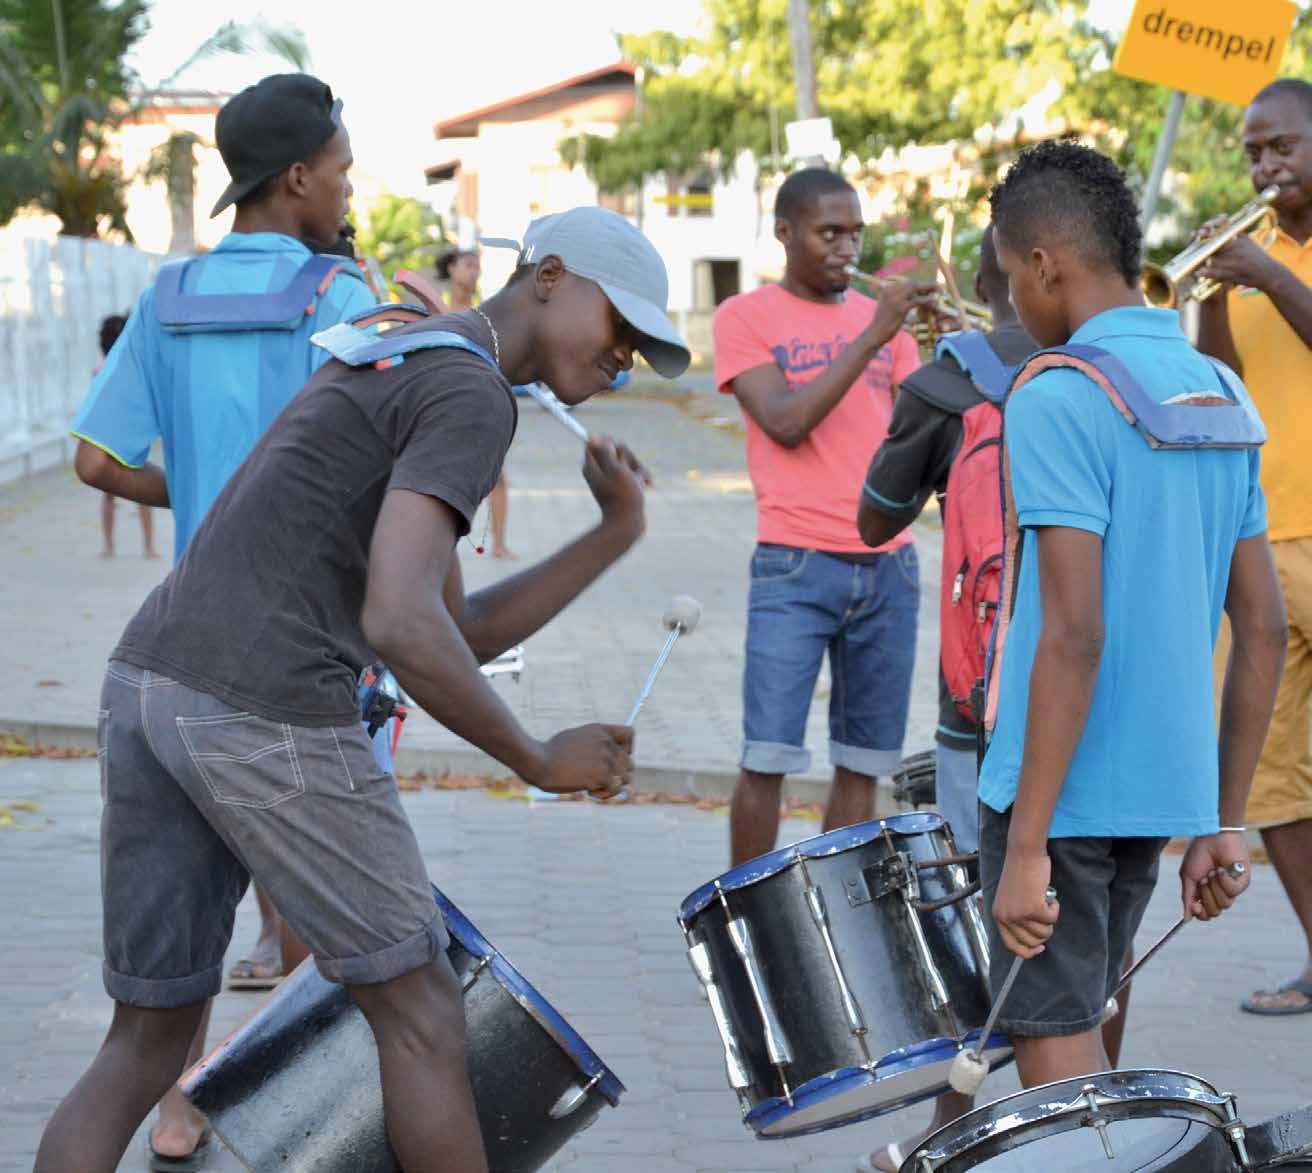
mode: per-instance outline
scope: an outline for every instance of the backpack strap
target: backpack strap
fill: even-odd
[[[478,344],[454,332],[437,329],[403,334],[392,332],[379,336],[367,333],[351,322],[340,322],[311,336],[311,342],[342,362],[354,367],[373,365],[380,369],[400,364],[406,354],[425,349],[460,349],[476,355],[494,369],[499,369],[492,356]]]
[[[1023,363],[1012,384],[1012,393],[1044,370],[1065,366],[1080,371],[1103,391],[1123,418],[1138,429],[1148,444],[1155,449],[1247,449],[1260,447],[1266,440],[1266,431],[1241,381],[1224,364],[1209,359],[1221,389],[1203,389],[1178,395],[1161,403],[1147,394],[1122,360],[1102,348],[1086,344],[1072,343],[1040,352]]]
[[[1005,398],[1015,370],[1002,362],[981,331],[972,330],[952,333],[940,338],[935,347],[935,359],[948,355],[956,361],[983,397],[996,405],[1000,405]]]
[[[155,284],[154,305],[158,322],[164,329],[175,332],[224,332],[255,329],[292,330],[313,312],[315,303],[327,290],[334,276],[342,267],[340,258],[330,255],[313,255],[306,260],[284,289],[261,294],[234,293],[190,294],[182,292],[185,274],[198,258],[167,263],[159,269]]]

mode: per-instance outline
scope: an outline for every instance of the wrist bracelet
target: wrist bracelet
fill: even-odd
[[[1217,833],[1235,833],[1242,834],[1246,833],[1247,828],[1243,826],[1220,826]]]

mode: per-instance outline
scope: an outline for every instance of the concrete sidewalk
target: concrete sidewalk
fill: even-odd
[[[648,497],[648,536],[579,601],[526,645],[527,669],[518,684],[501,677],[496,686],[531,732],[543,737],[567,726],[595,720],[622,721],[663,641],[660,617],[672,595],[690,593],[705,606],[696,635],[680,641],[637,724],[638,787],[723,797],[735,776],[740,743],[740,689],[748,562],[754,539],[754,506],[738,435],[704,420],[734,418],[733,405],[698,396],[619,396],[589,402],[576,413],[586,427],[627,440],[651,466],[657,484]],[[158,563],[141,561],[135,508],[119,506],[116,560],[99,559],[98,498],[63,467],[0,489],[0,547],[5,550],[6,572],[0,580],[0,635],[8,655],[0,685],[0,728],[43,743],[92,745],[102,667],[126,622],[169,565],[172,521],[166,511],[157,512]],[[522,399],[521,422],[507,467],[511,490],[509,542],[521,561],[502,564],[472,551],[485,535],[481,518],[460,553],[468,585],[474,590],[550,553],[593,523],[598,511],[580,475],[578,443],[533,403]],[[922,588],[921,625],[907,752],[929,747],[935,722],[937,531],[918,527]],[[418,712],[407,724],[398,768],[504,773],[502,768]],[[818,798],[827,775],[827,695],[817,695],[807,734],[814,765],[791,789],[801,797]]]
[[[403,796],[434,880],[584,1037],[629,1088],[618,1109],[606,1111],[546,1168],[553,1173],[850,1173],[856,1154],[924,1125],[929,1112],[922,1107],[804,1139],[760,1142],[741,1126],[709,1010],[687,965],[674,914],[687,893],[725,870],[727,831],[723,815],[670,805],[529,804],[473,792],[424,791]],[[111,1011],[100,982],[97,766],[93,761],[46,762],[0,759],[0,804],[34,800],[42,812],[19,816],[30,831],[0,830],[0,1088],[0,1173],[28,1171],[43,1123],[88,1063],[102,1037]],[[1124,1064],[1192,1072],[1237,1095],[1241,1114],[1252,1123],[1312,1100],[1312,1015],[1285,1021],[1240,1014],[1237,1000],[1255,987],[1284,980],[1299,962],[1297,926],[1269,866],[1257,865],[1251,892],[1217,924],[1188,926],[1136,980]],[[1168,856],[1138,943],[1141,949],[1163,932],[1178,914],[1177,857]],[[260,1003],[257,994],[223,993],[216,1002],[211,1041],[218,1041]],[[249,898],[240,910],[230,963],[254,937],[254,905]],[[1016,1089],[1013,1070],[990,1076],[985,1098],[991,1101]],[[125,1173],[144,1170],[144,1128],[119,1167]],[[794,820],[784,824],[785,841],[815,834],[816,824]],[[239,1165],[221,1152],[207,1166],[214,1173],[237,1173]]]

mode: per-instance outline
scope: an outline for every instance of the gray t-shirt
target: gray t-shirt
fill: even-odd
[[[361,668],[376,659],[361,630],[369,545],[384,496],[389,489],[407,489],[442,500],[459,515],[463,535],[498,477],[518,419],[509,383],[475,354],[453,349],[416,351],[388,370],[353,369],[333,360],[325,365],[284,409],[221,492],[172,573],[151,593],[124,633],[112,657],[161,673],[267,719],[308,726],[346,724],[358,718],[354,687]],[[441,327],[481,341],[477,325],[455,315],[442,318]],[[434,328],[431,320],[402,328],[406,332]]]

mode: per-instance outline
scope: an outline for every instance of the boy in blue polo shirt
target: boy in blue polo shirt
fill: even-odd
[[[1192,838],[1180,867],[1183,915],[1209,920],[1229,906],[1248,884],[1243,808],[1272,707],[1283,655],[1285,617],[1267,543],[1256,448],[1205,447],[1192,435],[1166,445],[1126,417],[1130,395],[1079,370],[1051,367],[1015,385],[1005,410],[1004,439],[1019,556],[1008,570],[1012,610],[995,679],[997,720],[981,773],[981,878],[990,919],[991,977],[995,996],[1016,956],[1027,957],[998,1022],[1013,1037],[1020,1079],[1028,1087],[1107,1068],[1098,1028],[1104,1006],[1154,887],[1160,852],[1172,835]],[[1188,345],[1174,312],[1145,308],[1138,290],[1141,244],[1138,209],[1122,175],[1107,158],[1071,142],[1046,142],[1022,155],[991,195],[995,244],[1020,320],[1042,347],[1087,344],[1111,355],[1154,405],[1205,401],[1218,415],[1247,420],[1248,444],[1260,443],[1261,430],[1243,391]],[[1210,660],[1223,605],[1236,632],[1218,731],[1213,714]]]

